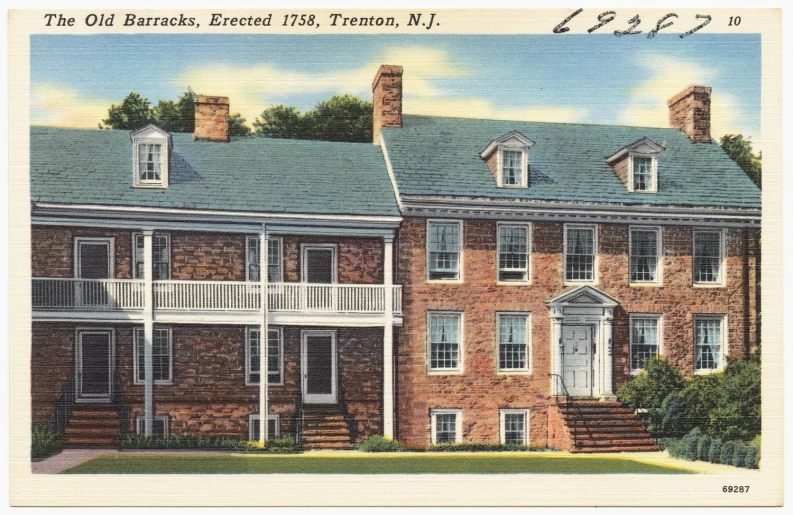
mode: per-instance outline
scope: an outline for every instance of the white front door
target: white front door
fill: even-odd
[[[563,357],[563,379],[568,393],[572,396],[592,396],[593,382],[593,339],[594,325],[562,325]]]
[[[79,330],[77,340],[77,401],[109,402],[111,398],[113,359],[113,335],[111,330],[96,329],[98,330]]]
[[[334,331],[302,331],[302,384],[303,402],[307,404],[336,404],[337,398],[336,340]]]

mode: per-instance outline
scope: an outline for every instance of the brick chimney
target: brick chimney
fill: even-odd
[[[222,142],[228,142],[229,97],[196,95],[195,102],[195,126],[193,136],[193,140],[198,140]]]
[[[381,65],[372,83],[373,99],[373,142],[379,145],[380,131],[382,127],[402,128],[402,83],[403,67],[396,65]]]
[[[698,85],[691,85],[668,100],[669,114],[669,122],[672,127],[679,129],[695,143],[711,143],[710,125],[711,91],[710,87]]]

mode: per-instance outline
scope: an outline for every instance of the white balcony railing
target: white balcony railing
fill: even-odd
[[[33,278],[33,310],[142,310],[144,306],[144,282],[140,280],[119,280],[115,279],[99,280],[76,279]],[[385,312],[386,285],[285,283],[270,283],[268,287],[269,310],[273,312],[381,314]],[[260,310],[260,284],[250,282],[169,280],[153,282],[153,306],[155,310],[186,311],[237,311],[247,312]],[[392,294],[393,310],[395,314],[401,313],[401,286],[393,286]]]

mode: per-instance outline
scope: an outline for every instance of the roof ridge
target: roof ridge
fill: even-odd
[[[417,114],[406,114],[402,117],[411,117],[430,118],[450,120],[480,121],[529,123],[533,124],[556,125],[578,125],[592,127],[604,127],[608,128],[619,127],[635,129],[648,129],[670,131],[682,133],[679,129],[668,127],[659,127],[636,125],[587,123],[583,122],[551,122],[545,121],[523,120],[509,119],[457,117]]]

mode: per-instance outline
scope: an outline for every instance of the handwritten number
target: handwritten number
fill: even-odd
[[[634,29],[642,22],[637,14],[627,22],[632,25],[627,29],[623,31],[614,31],[614,35],[618,37],[625,35],[630,35],[639,34],[643,31],[631,31]]]
[[[558,25],[553,29],[553,33],[558,34],[565,33],[569,31],[569,27],[565,27],[566,24],[576,16],[584,10],[582,8],[577,10],[572,14],[565,19]]]
[[[648,34],[648,39],[652,39],[659,31],[670,26],[675,22],[671,21],[664,24],[663,22],[672,17],[678,18],[678,15],[674,13],[669,13],[664,16],[658,20],[657,24],[655,29],[651,30]]]
[[[703,15],[697,14],[696,17],[698,19],[705,19],[705,21],[696,27],[685,33],[680,35],[680,38],[683,38],[694,33],[698,31],[704,27],[711,22],[711,15]]]
[[[598,15],[598,19],[599,23],[595,26],[589,29],[588,28],[588,33],[591,33],[605,25],[615,19],[616,15],[615,11],[607,11]]]

